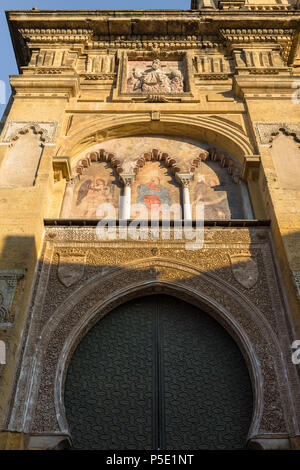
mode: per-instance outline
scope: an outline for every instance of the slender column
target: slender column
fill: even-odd
[[[122,207],[120,208],[121,212],[121,216],[120,218],[124,220],[129,220],[131,215],[131,186],[134,181],[136,175],[132,174],[123,174],[121,175],[120,176],[121,180],[124,184],[124,190],[123,194]]]
[[[178,181],[181,183],[183,192],[183,207],[184,219],[187,220],[192,220],[192,209],[190,201],[189,186],[190,181],[192,181],[194,176],[192,173],[185,174],[181,174],[177,173],[176,176]]]

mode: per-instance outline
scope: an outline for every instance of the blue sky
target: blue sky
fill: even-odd
[[[5,10],[31,10],[34,6],[41,10],[53,10],[62,9],[66,10],[91,9],[109,10],[134,9],[190,9],[190,0],[143,0],[143,3],[136,0],[105,0],[101,1],[97,0],[1,0],[0,21],[0,61],[1,67],[0,80],[4,81],[6,86],[6,94],[5,101],[8,101],[10,94],[9,75],[17,74],[18,72],[9,32],[5,15]],[[0,104],[0,117],[4,111],[6,104]]]

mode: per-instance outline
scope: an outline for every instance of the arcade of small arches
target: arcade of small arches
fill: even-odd
[[[196,218],[196,206],[201,202],[204,206],[204,218],[209,219],[252,219],[253,215],[246,185],[241,176],[241,164],[237,159],[223,150],[191,139],[160,135],[141,135],[108,140],[101,145],[95,145],[77,159],[73,165],[73,175],[67,185],[60,215],[61,218],[92,219],[97,218],[97,207],[102,203],[111,203],[115,208],[119,218],[127,220],[135,217],[130,208],[135,204],[141,204],[149,212],[155,205],[158,209],[176,204],[184,210],[179,214],[173,214],[172,218],[182,218],[189,220]],[[161,209],[158,216],[164,218]],[[119,196],[123,196],[121,204]]]

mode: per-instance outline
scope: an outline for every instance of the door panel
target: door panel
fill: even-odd
[[[193,306],[173,297],[162,295],[156,295],[136,299],[120,306],[95,325],[78,346],[72,358],[67,376],[65,390],[65,403],[67,416],[75,448],[106,449],[226,449],[242,448],[245,442],[251,418],[252,406],[252,396],[250,380],[242,355],[230,335],[213,319]]]
[[[241,448],[245,443],[251,420],[252,406],[252,396],[251,385],[247,369],[242,355],[230,335],[212,318],[195,307],[171,297],[163,297],[161,301],[161,319],[163,343],[165,430],[166,436],[165,445],[167,449],[228,449]]]
[[[152,320],[153,305],[139,300],[121,306],[106,316],[90,330],[78,346],[74,353],[68,371],[65,389],[65,403],[67,417],[71,432],[74,447],[90,449],[152,449],[152,362],[153,358],[152,345]]]

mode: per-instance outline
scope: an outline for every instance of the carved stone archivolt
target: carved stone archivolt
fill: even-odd
[[[254,153],[248,136],[232,122],[213,116],[204,117],[195,115],[194,116],[174,114],[171,115],[160,112],[160,117],[159,121],[151,121],[151,113],[135,114],[128,114],[115,116],[87,117],[83,129],[82,122],[79,121],[68,130],[68,134],[58,151],[57,155],[69,155],[74,159],[82,152],[91,146],[109,139],[128,136],[141,135],[145,134],[145,129],[148,134],[158,135],[156,134],[183,136],[199,139],[205,134],[205,140],[210,142],[214,145],[224,148],[230,148],[238,159],[243,162],[244,155],[250,155]]]
[[[254,411],[249,437],[273,434],[281,436],[296,433],[300,422],[299,380],[290,360],[290,343],[286,314],[280,294],[269,238],[269,230],[265,228],[206,228],[204,248],[200,250],[186,250],[184,240],[162,240],[161,235],[155,240],[117,240],[98,241],[95,227],[46,227],[43,251],[32,299],[32,304],[28,318],[28,342],[23,347],[23,357],[12,403],[15,403],[8,413],[6,425],[9,429],[41,434],[57,433],[69,435],[68,426],[64,412],[63,398],[64,379],[72,353],[81,339],[92,326],[115,307],[132,298],[147,294],[166,293],[192,303],[216,318],[231,334],[243,352],[252,379],[254,395]],[[70,282],[62,282],[59,266],[62,262],[76,268]],[[235,268],[237,262],[245,267],[245,271]]]

